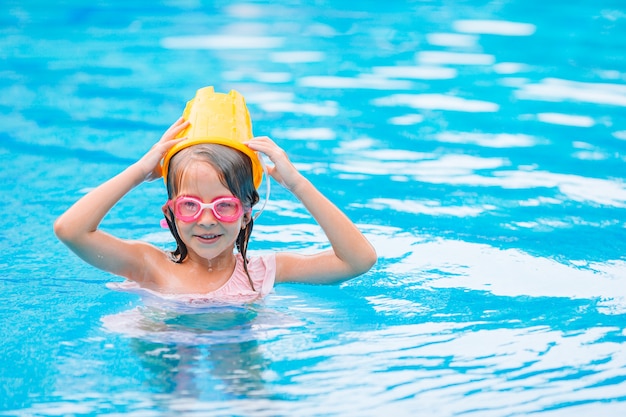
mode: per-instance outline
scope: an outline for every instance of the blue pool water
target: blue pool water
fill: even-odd
[[[380,416],[619,416],[626,411],[626,12],[622,1],[386,1],[212,1],[56,2],[4,0],[0,9],[0,188],[2,192],[0,239],[0,415],[49,416]],[[108,289],[107,284],[121,280],[84,264],[53,237],[51,222],[76,199],[141,156],[179,114],[196,89],[206,85],[241,91],[248,101],[255,133],[272,135],[304,173],[360,226],[379,252],[379,262],[369,273],[338,286],[282,285],[260,305],[192,314],[146,307],[137,296]],[[322,234],[295,199],[274,183],[270,204],[256,224],[250,250],[311,250],[326,246]],[[141,239],[169,249],[172,238],[158,226],[165,193],[160,181],[140,186],[115,207],[101,227],[121,237]]]

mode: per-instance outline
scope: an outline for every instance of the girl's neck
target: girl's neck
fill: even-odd
[[[187,261],[189,265],[199,276],[203,276],[207,273],[212,274],[221,275],[228,272],[230,276],[234,270],[236,262],[236,256],[232,251],[228,251],[210,259],[200,257],[193,253],[189,253]]]
[[[231,277],[236,267],[236,257],[233,252],[210,259],[202,258],[189,254],[188,258],[184,261],[182,266],[186,269],[182,276],[180,276],[178,285],[186,289],[178,291],[183,292],[204,293],[216,290],[225,284]]]
[[[220,256],[212,259],[206,260],[206,268],[208,272],[212,272],[219,273],[227,270],[231,272],[233,271],[236,263],[236,258],[234,254],[232,254],[225,256]]]

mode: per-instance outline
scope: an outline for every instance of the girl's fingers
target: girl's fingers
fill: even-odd
[[[183,119],[181,116],[180,118],[176,120],[173,124],[169,126],[165,133],[166,134],[180,126],[183,120]]]
[[[165,141],[158,143],[160,152],[161,151],[163,157],[172,147],[173,147],[180,142],[181,142],[187,139],[187,137],[182,137],[184,138],[178,138]]]
[[[178,143],[187,139],[187,137],[182,137],[184,138],[180,138],[166,141],[162,140],[155,144],[152,149],[153,154],[158,155],[159,160],[163,158],[170,149]]]
[[[280,147],[273,142],[270,138],[266,136],[256,137],[244,143],[246,145],[252,150],[261,152],[268,156],[272,160],[276,158],[282,150]]]
[[[259,137],[255,137],[243,143],[247,145],[257,146],[270,145],[277,146],[269,137],[265,136],[261,136]]]
[[[184,120],[184,118],[180,117],[176,122],[169,127],[163,135],[161,139],[164,140],[169,140],[173,138],[182,131],[189,126],[189,121]]]

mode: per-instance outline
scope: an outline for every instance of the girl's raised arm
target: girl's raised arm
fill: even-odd
[[[158,142],[139,160],[114,177],[94,189],[80,199],[54,222],[54,232],[61,241],[86,262],[100,269],[135,280],[140,280],[145,264],[143,257],[147,250],[148,245],[140,242],[127,241],[117,238],[98,229],[100,223],[104,217],[117,202],[134,187],[145,181],[150,181],[160,177],[160,161],[164,154],[181,139],[174,138],[189,125],[180,118],[169,128]]]
[[[297,197],[322,228],[329,240],[332,249],[315,254],[307,255],[283,252],[277,254],[277,265],[276,282],[336,283],[366,273],[378,259],[374,248],[347,216],[318,190],[293,166],[285,152],[267,137],[257,137],[246,143],[250,148],[266,154],[275,166],[268,168],[269,174]]]

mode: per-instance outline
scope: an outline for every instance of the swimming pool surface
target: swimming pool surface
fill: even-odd
[[[8,0],[0,7],[0,218],[0,415],[41,416],[529,416],[623,416],[626,409],[626,10],[622,1],[323,1],[210,1],[56,2]],[[84,193],[139,158],[181,113],[185,102],[204,85],[214,85],[218,91],[238,90],[247,98],[256,135],[268,134],[284,147],[301,171],[359,225],[378,250],[379,261],[369,273],[338,286],[281,285],[261,305],[208,309],[197,314],[145,306],[136,295],[110,290],[106,284],[120,279],[86,265],[57,241],[52,232],[52,221]],[[319,229],[291,194],[274,184],[268,208],[256,223],[249,250],[308,250],[326,246]],[[169,249],[173,241],[158,225],[166,190],[160,181],[138,187],[114,208],[101,227],[121,237],[141,239]]]

